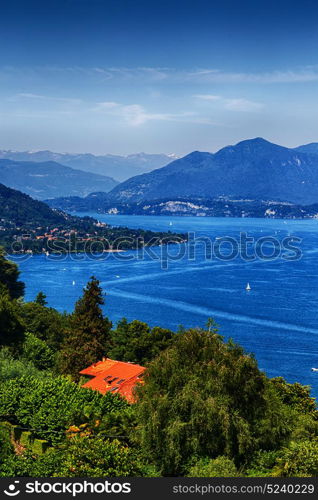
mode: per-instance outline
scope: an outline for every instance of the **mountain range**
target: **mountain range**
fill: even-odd
[[[215,153],[195,151],[162,167],[141,175],[135,176],[117,185],[115,179],[74,169],[55,162],[24,162],[0,159],[0,180],[6,185],[25,192],[38,199],[46,199],[51,207],[72,211],[95,211],[113,213],[145,213],[154,214],[175,213],[187,215],[222,215],[265,216],[272,214],[271,204],[276,204],[275,214],[285,216],[317,215],[315,205],[318,201],[318,143],[312,143],[292,149],[275,144],[260,138],[242,141],[233,146],[227,146]],[[302,207],[314,206],[303,211]],[[291,208],[285,209],[286,204]]]
[[[39,162],[40,163],[53,161],[66,166],[92,173],[109,176],[119,181],[123,181],[133,176],[141,174],[166,165],[178,157],[173,154],[168,155],[164,154],[152,154],[140,153],[124,156],[107,154],[105,155],[95,155],[88,153],[79,154],[61,153],[57,153],[46,150],[42,151],[23,151],[23,152],[8,150],[0,150],[0,159],[7,159],[17,161]]]
[[[20,190],[36,199],[42,199],[53,198],[61,196],[85,196],[92,192],[101,190],[107,192],[116,186],[117,182],[110,177],[90,173],[68,167],[52,161],[45,162],[15,161],[4,159],[0,159],[0,181],[5,185],[14,189]]]
[[[313,154],[314,145],[304,146],[295,150],[280,146],[269,142],[261,138],[257,138],[240,142],[234,146],[227,146],[214,154],[206,152],[195,151],[184,157],[175,161],[164,167],[145,174],[134,177],[116,186],[107,196],[109,201],[125,203],[132,203],[150,201],[171,198],[177,198],[232,199],[273,200],[305,205],[311,204],[318,201],[318,154]]]

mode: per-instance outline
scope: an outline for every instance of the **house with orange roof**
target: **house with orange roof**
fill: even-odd
[[[89,380],[81,387],[90,388],[104,394],[108,392],[116,393],[127,399],[130,403],[134,403],[134,389],[138,383],[142,383],[142,377],[146,368],[136,364],[113,360],[106,358],[79,372],[81,375],[89,377]]]

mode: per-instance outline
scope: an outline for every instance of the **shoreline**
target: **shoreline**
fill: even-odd
[[[38,256],[42,255],[47,257],[54,256],[84,254],[99,255],[107,253],[113,254],[122,253],[130,251],[137,251],[141,249],[148,248],[153,248],[172,245],[179,245],[187,243],[187,240],[183,240],[181,241],[172,241],[166,244],[161,243],[156,245],[144,245],[140,247],[135,248],[119,249],[105,249],[99,252],[90,252],[83,250],[60,251],[56,252],[36,252],[32,251],[16,252],[11,253],[6,251],[6,255],[12,258],[15,256],[32,256],[36,255]]]

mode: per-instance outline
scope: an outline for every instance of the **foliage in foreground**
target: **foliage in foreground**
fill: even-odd
[[[189,470],[187,476],[190,477],[238,477],[239,475],[238,471],[233,461],[227,457],[223,456],[218,457],[214,459],[205,458],[207,459],[201,459],[193,466]]]
[[[60,441],[64,438],[66,429],[72,425],[79,425],[94,419],[99,419],[104,415],[125,408],[129,405],[121,397],[109,393],[104,396],[93,390],[84,389],[62,376],[39,379],[31,375],[16,378],[0,384],[0,414],[4,420],[35,430],[36,434],[54,442]]]
[[[60,476],[71,477],[145,475],[186,475],[191,477],[280,476],[318,476],[318,411],[309,387],[288,383],[280,377],[271,380],[259,370],[255,359],[233,342],[224,342],[211,322],[207,331],[199,329],[182,330],[178,335],[160,327],[152,328],[139,321],[128,322],[124,318],[112,331],[110,322],[102,313],[103,296],[98,280],[92,278],[77,304],[73,315],[61,314],[47,306],[44,294],[40,293],[34,302],[25,303],[17,297],[23,292],[17,269],[0,256],[0,416],[0,476]],[[76,383],[79,371],[105,354],[118,359],[147,365],[144,385],[139,387],[137,404],[131,406],[122,398],[109,393],[105,395],[82,388]],[[43,455],[37,455],[28,440],[22,444],[4,420],[30,431],[37,439],[47,440],[52,447]]]
[[[145,384],[138,389],[138,409],[141,428],[141,443],[147,454],[156,464],[164,475],[177,475],[185,473],[187,462],[193,457],[208,457],[212,459],[222,456],[232,459],[237,467],[243,467],[258,450],[271,450],[285,445],[300,422],[299,405],[301,399],[309,399],[305,392],[289,406],[285,404],[275,386],[258,368],[255,359],[245,353],[241,347],[230,342],[225,343],[215,330],[207,331],[192,329],[179,336],[174,345],[163,353],[149,365],[145,378]],[[315,436],[318,431],[312,419],[308,429],[310,436]]]
[[[50,371],[42,370],[37,369],[34,364],[30,361],[28,361],[24,358],[16,359],[11,352],[10,348],[6,347],[2,347],[0,351],[0,386],[5,383],[12,379],[19,378],[25,376],[31,376],[38,378],[44,378],[52,375]]]
[[[122,444],[117,440],[104,440],[97,437],[92,439],[88,436],[81,437],[77,436],[66,441],[59,447],[51,449],[42,456],[38,456],[28,453],[18,456],[11,455],[11,459],[7,460],[0,471],[0,476],[54,477],[100,477],[107,476],[111,477],[136,476],[140,476],[144,475],[144,470],[138,454],[133,450]]]

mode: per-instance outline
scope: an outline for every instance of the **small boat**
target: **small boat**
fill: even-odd
[[[120,278],[120,275],[116,275],[116,278]]]
[[[250,291],[251,289],[251,287],[249,283],[247,283],[246,288],[247,291]]]
[[[76,284],[74,280],[73,279],[72,284],[74,286]]]
[[[170,226],[174,225],[173,224],[170,220],[169,225]]]
[[[311,368],[311,371],[316,372],[318,372],[318,368],[313,368],[315,367]]]

